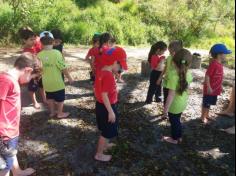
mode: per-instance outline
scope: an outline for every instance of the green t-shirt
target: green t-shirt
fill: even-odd
[[[165,75],[163,81],[163,87],[166,88],[167,88],[167,83],[170,78],[172,75],[173,74],[172,71],[175,70],[174,65],[173,67],[172,58],[173,60],[172,56],[169,56],[166,60],[166,70]]]
[[[52,50],[45,50],[41,51],[38,55],[39,58],[42,62],[43,66],[43,70],[42,79],[44,90],[47,92],[54,92],[65,89],[65,85],[62,76],[62,72],[66,67],[66,65],[62,55],[59,51],[51,49]]]
[[[186,109],[188,102],[188,91],[186,91],[181,95],[177,92],[179,85],[179,76],[175,69],[175,74],[172,74],[172,75],[169,79],[167,83],[167,88],[176,91],[175,97],[171,106],[169,110],[170,113],[177,114],[181,113]],[[187,82],[190,84],[192,81],[193,80],[192,75],[189,71],[187,74]],[[174,73],[174,71],[171,72]]]

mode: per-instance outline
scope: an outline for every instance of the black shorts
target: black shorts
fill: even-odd
[[[96,116],[98,129],[101,131],[101,135],[105,138],[107,139],[111,139],[118,136],[118,129],[119,115],[117,110],[117,106],[116,104],[112,105],[112,108],[116,116],[116,122],[114,123],[109,123],[108,120],[108,112],[104,104],[97,102],[96,105]]]
[[[209,108],[213,105],[216,105],[217,104],[218,96],[216,96],[204,95],[203,98],[203,107],[206,108],[211,109]]]
[[[64,102],[65,100],[65,89],[62,90],[54,92],[46,92],[46,98],[49,100],[53,100],[60,103],[60,102]]]
[[[32,92],[37,92],[39,88],[43,88],[42,79],[38,80],[33,79],[29,82],[28,86],[28,90]]]

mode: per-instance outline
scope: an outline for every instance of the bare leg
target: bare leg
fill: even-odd
[[[0,172],[0,176],[9,176],[10,174],[10,172],[8,171],[3,171],[5,170],[1,171]]]
[[[47,101],[49,107],[50,113],[50,117],[54,117],[56,115],[55,108],[55,101],[50,99]]]
[[[64,102],[57,102],[57,117],[60,118],[66,118],[71,114],[67,112],[68,113],[63,112],[64,104]]]
[[[40,106],[38,102],[37,101],[35,92],[30,91],[29,94],[32,101],[33,105],[35,109],[40,109]]]
[[[31,168],[29,168],[25,170],[21,170],[20,166],[19,165],[17,157],[15,155],[14,160],[13,166],[12,173],[13,171],[13,176],[29,176],[33,174],[34,172],[35,174],[35,170]]]
[[[201,118],[203,123],[206,124],[209,122],[208,118],[209,120],[209,109],[208,108],[204,108],[203,106],[202,110],[202,114]]]
[[[95,160],[105,162],[109,162],[112,158],[112,156],[110,155],[105,155],[104,152],[108,143],[107,139],[103,138],[105,137],[100,136],[98,143],[97,152],[95,156]]]
[[[44,90],[44,89],[41,88],[39,89],[40,95],[44,104],[47,104],[46,94]]]

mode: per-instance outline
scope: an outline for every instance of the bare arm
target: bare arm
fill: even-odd
[[[63,72],[63,73],[69,81],[70,84],[74,83],[73,82],[73,80],[70,74],[69,73],[68,69],[64,69]]]
[[[210,81],[210,77],[207,75],[206,74],[205,81],[205,82],[207,86],[207,90],[209,94],[212,94],[213,91],[211,87]]]
[[[108,122],[115,123],[116,119],[116,117],[111,105],[110,101],[108,97],[108,93],[102,93],[102,98],[105,106],[107,110],[109,115],[108,120]]]
[[[164,109],[164,115],[167,116],[171,105],[172,105],[174,98],[176,94],[176,91],[174,90],[169,90],[168,98],[167,99]]]

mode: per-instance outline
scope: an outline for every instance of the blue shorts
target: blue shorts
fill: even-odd
[[[217,104],[218,96],[216,96],[204,95],[203,98],[203,107],[209,109],[211,109],[209,108],[213,105],[216,105]]]
[[[29,82],[28,86],[28,90],[32,92],[37,92],[39,88],[43,88],[42,79],[38,80],[33,79]]]
[[[54,92],[46,92],[46,98],[49,100],[53,100],[60,103],[60,102],[64,102],[65,100],[65,89],[62,90],[61,90]]]
[[[14,159],[14,157],[2,156],[6,163],[6,168],[3,170],[10,171],[11,171],[13,167]],[[19,137],[17,137],[8,141],[7,142],[6,144],[8,148],[11,148],[17,150],[18,146]]]
[[[119,117],[117,109],[117,105],[116,104],[112,105],[112,108],[116,116],[116,122],[114,123],[109,123],[108,120],[108,112],[104,104],[97,102],[96,105],[96,116],[98,129],[101,131],[101,135],[105,138],[107,139],[111,139],[118,136],[118,125]]]

